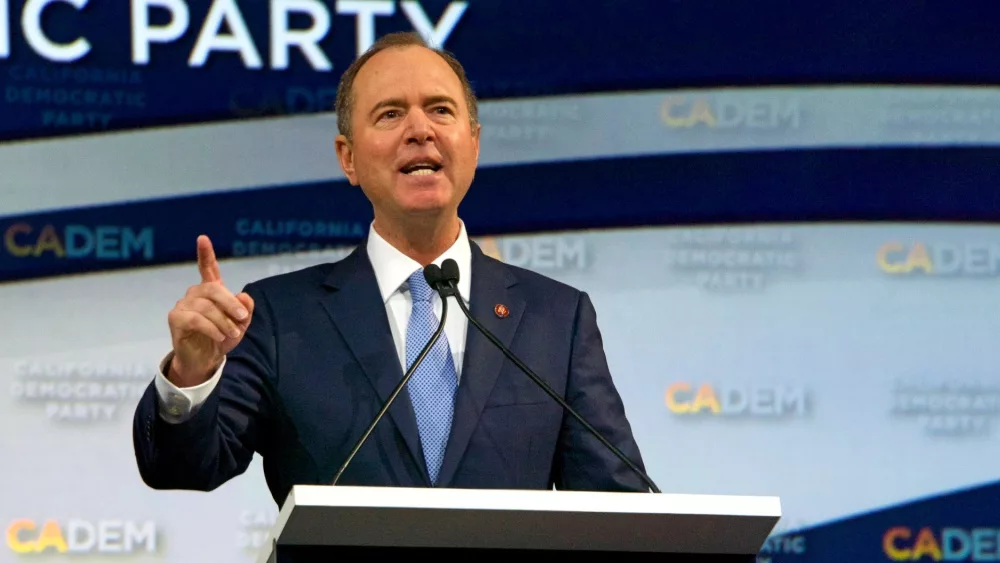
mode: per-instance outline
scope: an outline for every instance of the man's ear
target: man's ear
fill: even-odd
[[[353,186],[357,186],[358,184],[356,173],[353,160],[353,149],[351,144],[347,137],[341,134],[336,137],[335,142],[335,148],[340,165],[346,177]]]
[[[475,143],[476,160],[478,164],[480,150],[481,124],[477,123],[476,124],[472,132]]]

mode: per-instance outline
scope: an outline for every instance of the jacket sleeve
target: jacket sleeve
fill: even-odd
[[[611,377],[604,350],[602,338],[596,320],[596,312],[588,295],[581,292],[574,323],[571,358],[565,399],[584,419],[627,456],[636,465],[645,472],[641,456],[625,413],[624,405]],[[564,415],[553,467],[553,481],[557,489],[574,490],[649,492],[648,486],[639,477],[574,418],[568,413]]]
[[[273,312],[265,295],[251,284],[244,289],[255,301],[253,317],[244,338],[227,356],[221,379],[193,416],[179,423],[166,422],[159,414],[160,402],[154,382],[148,386],[136,409],[133,422],[133,447],[140,475],[146,484],[155,489],[213,490],[247,469],[255,451],[259,451],[273,412],[276,377],[276,334]]]

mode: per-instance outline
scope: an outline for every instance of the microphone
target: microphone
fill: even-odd
[[[335,486],[348,466],[402,390],[425,357],[437,341],[443,331],[447,315],[447,301],[442,298],[442,312],[439,324],[429,341],[420,352],[413,363],[393,390],[362,436],[356,443],[331,482],[331,486]],[[425,279],[430,287],[434,288],[441,284],[442,271],[436,264],[430,264],[423,269]]]
[[[431,284],[431,287],[437,289],[445,303],[447,296],[456,296],[456,302],[471,324],[477,328],[487,339],[500,349],[503,354],[555,401],[629,468],[644,481],[653,493],[662,493],[655,483],[639,467],[589,423],[545,382],[518,358],[491,333],[474,318],[461,297],[458,293],[457,284],[459,277],[459,269],[457,263],[452,259],[447,259],[442,263],[441,276],[436,282],[438,286]]]

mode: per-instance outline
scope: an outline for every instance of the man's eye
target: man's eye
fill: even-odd
[[[383,113],[383,118],[388,118],[392,119],[393,118],[398,117],[399,114],[400,113],[394,110],[390,110]]]

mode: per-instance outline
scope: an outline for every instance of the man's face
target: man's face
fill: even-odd
[[[348,179],[354,185],[360,185],[375,208],[376,215],[399,221],[419,215],[432,216],[457,213],[457,208],[472,183],[479,153],[479,127],[472,128],[461,82],[446,61],[429,49],[417,46],[387,49],[372,57],[361,69],[353,83],[354,99],[352,117],[353,142],[348,143],[342,135],[336,140],[338,157]]]

